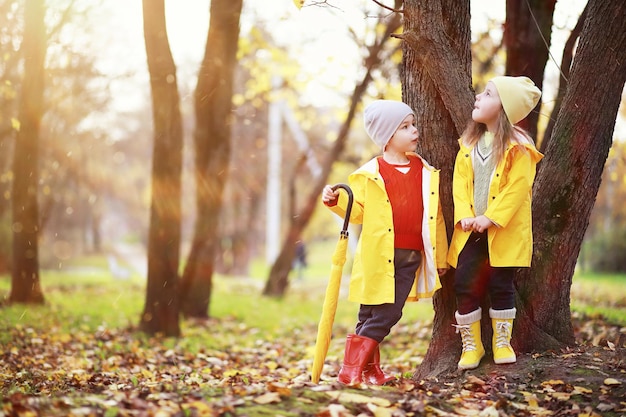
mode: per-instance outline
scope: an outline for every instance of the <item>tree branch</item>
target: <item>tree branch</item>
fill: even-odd
[[[399,13],[403,13],[405,12],[401,9],[398,9],[392,8],[383,4],[377,0],[372,0],[373,2],[382,8],[386,9],[392,12]]]
[[[447,75],[452,70],[463,68],[460,59],[454,54],[454,50],[449,43],[445,34],[432,32],[434,37],[421,36],[412,31],[401,34],[396,34],[391,36],[402,40],[415,51],[421,62],[423,68],[431,78],[450,115],[459,136],[464,130],[468,121],[469,110],[473,107],[474,97],[470,74],[458,72],[454,78]]]

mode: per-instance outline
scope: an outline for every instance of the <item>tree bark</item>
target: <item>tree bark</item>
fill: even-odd
[[[417,126],[420,132],[419,153],[434,166],[441,170],[440,195],[449,238],[453,229],[452,173],[460,135],[469,121],[474,100],[471,77],[470,20],[469,2],[459,2],[455,0],[408,0],[404,2],[405,14],[403,80],[403,99],[417,112]],[[453,328],[456,299],[454,293],[454,270],[441,277],[442,289],[435,294],[433,301],[436,313],[433,324],[433,335],[423,362],[417,369],[414,378],[420,379],[427,375],[443,373],[455,367],[461,347],[460,339]]]
[[[26,1],[24,15],[24,37],[22,45],[22,55],[24,59],[24,74],[19,111],[20,126],[14,151],[13,164],[14,179],[12,189],[12,260],[12,277],[9,303],[44,303],[44,298],[40,283],[39,258],[38,242],[40,233],[38,196],[40,124],[43,112],[44,64],[46,53],[46,33],[44,20],[45,12],[44,0]]]
[[[197,216],[191,248],[183,275],[181,293],[182,310],[185,317],[208,318],[209,305],[212,291],[212,280],[215,267],[215,256],[219,243],[218,224],[231,150],[230,139],[232,120],[232,105],[233,83],[239,32],[239,23],[243,0],[212,0],[210,10],[210,23],[204,56],[199,73],[195,94],[196,129],[194,133],[196,194]]]
[[[575,343],[570,314],[570,290],[575,267],[582,242],[601,181],[602,172],[611,146],[614,127],[626,76],[624,65],[626,61],[626,3],[589,0],[588,15],[583,28],[564,99],[545,158],[541,163],[534,188],[533,209],[535,243],[532,269],[524,271],[516,280],[519,298],[525,311],[515,329],[514,338],[516,348],[522,351],[543,350],[559,345],[571,345]]]
[[[552,23],[556,0],[506,0],[506,16],[504,30],[504,43],[506,50],[506,59],[505,74],[513,76],[526,76],[532,79],[539,89],[543,89],[544,70],[549,56]],[[517,124],[527,131],[532,138],[537,138],[537,128],[541,104],[541,100],[532,112],[523,120]]]
[[[391,36],[400,26],[402,20],[399,14],[394,14],[387,24],[383,33],[368,49],[370,55],[365,59],[366,65],[366,74],[354,90],[351,98],[349,111],[340,129],[337,137],[327,157],[323,162],[321,172],[307,196],[303,207],[289,226],[286,237],[278,256],[271,268],[264,290],[262,295],[277,297],[283,296],[288,288],[289,276],[295,254],[296,242],[301,239],[302,232],[310,220],[320,200],[320,194],[328,178],[334,163],[342,153],[346,143],[352,122],[356,113],[356,109],[372,79],[372,72],[381,62],[383,50]],[[398,1],[395,7],[399,7]]]
[[[589,2],[590,16],[585,25],[566,96],[547,155],[540,167],[534,189],[535,246],[532,269],[525,269],[516,279],[518,312],[512,343],[519,352],[554,349],[574,342],[569,310],[569,293],[574,267],[599,184],[603,165],[607,155],[626,73],[620,65],[624,60],[624,4],[605,4],[599,0]],[[456,77],[469,76],[468,62],[455,57],[466,57],[469,12],[460,4],[448,4],[443,0],[439,2],[405,1],[407,23],[403,37],[406,41],[404,90],[407,102],[417,101],[418,124],[423,131],[421,153],[435,165],[442,168],[441,196],[446,220],[452,220],[451,173],[455,152],[446,140],[459,134],[459,116],[453,117],[448,113],[456,108],[446,99],[456,95],[461,103],[474,101]],[[454,278],[452,271],[442,278],[443,289],[434,296],[435,312],[432,340],[424,360],[413,375],[417,379],[435,376],[455,370],[460,351],[460,337],[452,332],[453,315],[456,304],[452,286]],[[431,65],[428,52],[436,41],[439,28],[446,28],[447,38],[452,40],[446,48],[460,48],[458,53],[437,52],[438,66]],[[436,77],[451,76],[436,69],[448,66],[452,75],[448,84],[435,81]],[[490,344],[490,330],[483,333],[483,341],[488,349]],[[460,111],[464,108],[468,118],[472,108],[462,103]],[[449,27],[457,28],[461,33],[454,33]],[[453,228],[447,222],[449,234]]]
[[[152,190],[148,244],[148,271],[145,307],[140,320],[140,329],[149,334],[161,334],[175,337],[180,335],[179,312],[177,293],[179,282],[179,252],[181,229],[181,183],[182,161],[182,123],[179,97],[176,78],[176,69],[168,42],[165,19],[164,0],[143,0],[144,33],[151,89],[154,130],[154,143],[152,173]]]

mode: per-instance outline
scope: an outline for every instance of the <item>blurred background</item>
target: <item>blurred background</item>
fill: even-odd
[[[38,195],[41,223],[39,257],[41,268],[60,270],[72,267],[75,259],[94,255],[106,260],[106,267],[118,278],[131,274],[146,277],[146,250],[150,209],[152,153],[154,137],[141,1],[56,0],[47,2],[46,25],[48,35],[43,118],[41,122]],[[312,187],[321,162],[328,156],[348,110],[353,90],[364,74],[367,46],[379,27],[382,9],[370,0],[307,3],[300,9],[290,0],[243,1],[233,100],[234,117],[228,178],[224,193],[225,207],[220,215],[215,271],[221,274],[246,276],[267,273],[283,242],[285,230]],[[196,218],[193,169],[194,90],[207,39],[210,0],[166,1],[167,34],[176,66],[184,135],[183,166],[181,260],[186,260]],[[0,0],[0,191],[0,274],[9,274],[11,266],[11,194],[13,150],[19,125],[17,110],[23,70],[19,47],[24,38],[23,1]],[[579,259],[579,268],[607,272],[626,272],[626,205],[626,110],[620,106],[613,144],[605,169],[603,179]],[[506,55],[501,46],[506,2],[471,0],[474,74],[477,90],[489,76],[502,73]],[[539,143],[558,87],[560,52],[586,3],[582,0],[556,2],[551,44],[553,50],[545,73],[542,115],[539,120]],[[319,275],[324,275],[342,221],[326,210],[316,210],[301,237],[310,260],[324,264]],[[346,181],[348,173],[379,152],[364,132],[358,112],[341,155],[334,164],[329,183]],[[389,42],[389,58],[376,69],[363,99],[365,103],[377,97],[401,99],[398,40]],[[268,170],[268,158],[274,151],[280,155],[278,172]],[[270,134],[272,107],[279,110],[279,127]],[[269,214],[268,206],[278,210]]]

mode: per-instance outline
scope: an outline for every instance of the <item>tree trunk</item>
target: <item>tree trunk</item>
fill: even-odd
[[[532,79],[539,89],[543,89],[544,70],[549,56],[552,23],[556,0],[506,0],[506,15],[504,31],[504,43],[506,50],[506,61],[505,74],[513,76],[526,76]],[[534,110],[522,121],[518,125],[527,131],[533,139],[537,139],[537,125],[541,100]]]
[[[20,126],[17,136],[13,161],[12,214],[13,250],[11,292],[9,298],[10,303],[44,303],[44,296],[40,285],[38,240],[40,231],[38,202],[39,162],[39,144],[40,126],[43,110],[44,72],[44,64],[46,52],[46,34],[44,20],[45,11],[44,0],[26,1],[24,15],[24,37],[22,45],[22,54],[24,58],[24,76],[19,111]]]
[[[271,269],[262,295],[280,297],[284,295],[288,286],[288,277],[291,270],[297,241],[300,240],[303,229],[308,223],[314,212],[315,208],[319,204],[321,191],[325,185],[334,163],[341,154],[345,146],[352,121],[356,113],[356,109],[362,98],[372,78],[371,73],[381,62],[383,56],[382,52],[392,33],[396,31],[401,25],[401,17],[396,13],[388,23],[382,36],[378,39],[368,48],[369,56],[365,59],[367,72],[360,83],[356,86],[351,97],[349,110],[331,150],[322,165],[321,173],[315,181],[306,199],[302,209],[298,214],[295,221],[291,222],[281,249]],[[399,7],[398,0],[395,7]]]
[[[469,2],[459,2],[455,0],[409,0],[404,3],[405,11],[404,56],[403,98],[417,112],[417,126],[420,131],[419,153],[434,166],[441,169],[440,195],[449,238],[453,229],[452,173],[460,135],[469,121],[474,100],[471,77],[471,66],[470,41],[471,35]],[[433,301],[436,312],[433,325],[433,336],[423,361],[416,371],[415,378],[421,378],[426,375],[444,372],[455,367],[461,347],[460,338],[455,334],[453,326],[456,303],[454,292],[454,270],[441,277],[442,289],[435,294]]]
[[[558,116],[567,87],[576,43],[579,37],[587,15],[587,5],[579,17],[575,26],[572,30],[564,46],[560,68],[559,84],[556,96],[549,120],[541,141],[539,149],[542,153],[545,153],[553,131],[556,120]]]
[[[144,33],[152,97],[154,132],[154,145],[152,171],[152,190],[148,244],[148,271],[145,307],[140,322],[140,329],[149,334],[161,333],[166,336],[180,336],[178,299],[177,298],[179,258],[181,210],[182,135],[182,126],[179,97],[176,78],[176,69],[168,42],[165,19],[164,0],[143,0]]]
[[[571,345],[575,343],[570,314],[570,288],[579,252],[601,181],[602,172],[610,148],[618,109],[626,77],[624,66],[626,59],[626,3],[590,0],[588,4],[588,16],[585,22],[569,80],[568,88],[544,159],[541,163],[534,188],[533,209],[535,243],[532,269],[524,271],[516,281],[520,303],[526,311],[516,323],[514,338],[516,348],[522,351],[543,350],[559,345]]]
[[[574,341],[569,312],[569,290],[576,260],[598,187],[604,162],[606,158],[626,72],[619,66],[624,60],[624,5],[610,4],[595,0],[590,3],[590,16],[584,30],[564,103],[547,156],[541,164],[534,189],[535,247],[532,269],[527,269],[516,278],[518,318],[514,327],[513,344],[518,351],[545,350],[570,344]],[[442,1],[405,1],[407,23],[405,27],[405,93],[409,104],[417,99],[418,122],[422,131],[422,154],[442,170],[442,201],[447,221],[452,220],[451,175],[446,173],[452,169],[454,151],[443,148],[448,141],[428,139],[457,137],[461,132],[461,116],[452,112],[461,111],[470,116],[472,96],[458,79],[469,75],[466,57],[469,12],[460,4],[450,4]],[[460,337],[452,332],[453,314],[456,304],[452,287],[454,279],[452,271],[442,278],[443,289],[434,296],[435,314],[432,340],[424,360],[413,375],[417,379],[454,371],[460,352]],[[490,332],[483,332],[483,342],[490,347]],[[439,28],[445,28],[450,44],[439,33]],[[456,96],[459,103],[457,108],[448,98]],[[428,135],[426,127],[439,130]],[[447,222],[449,234],[453,228]],[[432,154],[429,149],[440,149]],[[450,28],[459,28],[457,34]]]
[[[215,267],[215,254],[219,244],[218,224],[224,188],[226,182],[231,149],[230,138],[232,119],[232,105],[233,83],[239,32],[239,23],[243,0],[212,0],[210,10],[210,22],[204,57],[200,69],[195,94],[196,129],[194,135],[197,218],[190,252],[183,276],[181,294],[182,311],[186,317],[207,318],[212,289],[212,280]]]

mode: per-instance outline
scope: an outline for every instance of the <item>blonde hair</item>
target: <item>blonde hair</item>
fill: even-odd
[[[527,132],[523,129],[510,123],[503,108],[501,108],[497,118],[496,132],[494,132],[493,153],[495,160],[497,166],[503,158],[505,150],[509,141],[516,143],[521,143],[519,135],[528,140],[532,145],[534,142]],[[476,145],[476,144],[487,130],[487,125],[471,120],[461,136],[463,143],[470,148]]]

